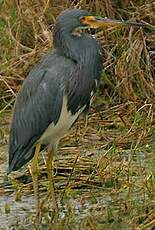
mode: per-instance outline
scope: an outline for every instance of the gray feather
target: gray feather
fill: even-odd
[[[61,112],[63,98],[64,92],[64,76],[68,76],[70,75],[75,64],[72,61],[64,59],[64,57],[59,56],[56,54],[49,54],[41,61],[39,65],[32,70],[27,78],[24,82],[23,86],[18,95],[15,106],[14,111],[10,133],[9,144],[9,172],[16,170],[29,161],[33,157],[34,153],[34,146],[42,134],[48,126],[52,121],[55,125],[57,123]],[[70,68],[67,68],[69,64]]]

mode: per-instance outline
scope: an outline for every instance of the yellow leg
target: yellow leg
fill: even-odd
[[[49,182],[48,195],[50,198],[51,200],[52,198],[53,206],[53,207],[55,215],[56,216],[58,217],[59,212],[58,207],[56,196],[55,194],[54,183],[53,177],[54,177],[53,159],[55,154],[55,148],[52,148],[52,150],[48,151],[48,155],[46,165],[47,163],[48,178]]]
[[[36,204],[36,212],[38,216],[39,214],[40,205],[39,200],[39,195],[38,180],[39,169],[38,166],[38,161],[40,150],[41,145],[39,144],[37,144],[36,147],[34,157],[33,157],[31,165],[30,170],[32,177],[33,183],[34,193]]]

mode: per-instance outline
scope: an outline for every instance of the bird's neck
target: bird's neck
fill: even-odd
[[[88,56],[94,47],[95,50],[96,48],[95,46],[91,47],[92,43],[92,42],[89,41],[89,37],[85,35],[73,35],[71,31],[66,27],[62,27],[58,24],[54,27],[53,32],[53,40],[54,46],[59,54],[71,59],[77,63],[83,64],[82,63],[86,64],[90,59]]]
[[[56,26],[53,31],[53,39],[54,45],[56,49],[59,54],[68,58],[72,60],[80,66],[80,68],[87,72],[87,75],[91,75],[98,76],[100,71],[102,67],[102,51],[101,47],[97,41],[92,37],[88,35],[84,35],[78,36],[72,35],[70,31],[63,27],[63,30],[62,27]]]
[[[76,62],[80,61],[79,60],[79,53],[77,49],[76,38],[73,37],[72,34],[67,31],[60,28],[55,28],[53,35],[53,42],[56,49],[58,53],[71,59]]]

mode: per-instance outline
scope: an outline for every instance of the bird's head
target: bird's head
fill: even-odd
[[[79,60],[80,52],[81,49],[86,48],[85,50],[93,44],[95,48],[96,47],[98,46],[95,39],[92,39],[92,37],[88,35],[88,36],[81,33],[81,29],[92,28],[96,29],[97,28],[101,28],[117,26],[136,26],[140,27],[146,25],[142,23],[138,23],[122,21],[98,17],[92,15],[92,14],[85,10],[77,9],[68,9],[64,11],[59,15],[53,28],[53,43],[58,52],[73,59],[77,61]],[[78,40],[77,37],[81,37]]]
[[[61,25],[62,28],[67,28],[65,29],[71,32],[75,29],[78,28],[94,28],[94,29],[103,27],[116,26],[120,27],[121,26],[130,26],[143,27],[147,25],[143,23],[130,22],[128,21],[121,21],[112,19],[97,17],[92,15],[92,14],[85,10],[77,9],[67,9],[61,13],[57,19],[57,23]]]

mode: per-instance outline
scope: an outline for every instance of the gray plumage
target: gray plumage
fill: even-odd
[[[53,32],[54,45],[55,49],[52,53],[47,54],[35,68],[30,72],[23,85],[17,97],[14,109],[9,139],[9,168],[8,173],[17,170],[34,157],[34,148],[37,142],[51,123],[55,125],[58,123],[62,109],[63,99],[66,95],[67,101],[67,110],[74,116],[78,111],[82,112],[88,107],[91,97],[96,91],[97,84],[101,75],[102,65],[102,50],[98,42],[91,35],[82,34],[79,36],[72,35],[71,32],[77,27],[81,26],[79,19],[82,16],[90,14],[86,11],[80,10],[67,10],[60,15],[54,27]]]

